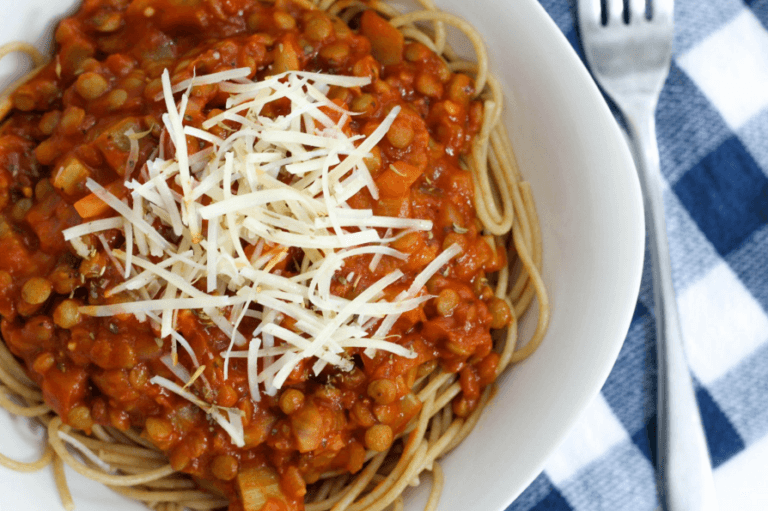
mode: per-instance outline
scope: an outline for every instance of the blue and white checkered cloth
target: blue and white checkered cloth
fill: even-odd
[[[705,426],[720,507],[724,511],[768,511],[768,0],[676,0],[674,52],[670,74],[663,90],[656,115],[673,274],[688,360]],[[659,505],[655,482],[656,344],[650,272],[647,263],[639,298],[626,341],[605,386],[536,479],[506,511],[652,511]],[[575,0],[539,0],[582,58],[578,40]]]

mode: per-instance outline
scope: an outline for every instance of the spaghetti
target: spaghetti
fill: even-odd
[[[48,427],[48,444],[40,459],[31,463],[22,463],[0,455],[0,464],[18,471],[34,471],[52,465],[65,510],[75,509],[63,472],[64,463],[77,472],[108,486],[120,494],[144,502],[155,511],[180,511],[186,509],[219,509],[227,506],[232,510],[260,511],[248,495],[248,477],[258,481],[253,483],[260,490],[256,501],[270,509],[281,510],[307,509],[308,511],[374,511],[383,509],[403,509],[402,492],[408,485],[417,484],[424,472],[431,472],[432,488],[426,509],[435,510],[444,480],[438,459],[451,450],[470,433],[492,394],[492,384],[479,385],[480,360],[471,359],[472,351],[463,352],[464,345],[452,345],[447,351],[454,350],[443,358],[442,366],[435,358],[420,358],[421,364],[403,372],[396,397],[367,400],[368,408],[357,403],[348,405],[349,421],[365,425],[365,439],[352,437],[345,440],[346,446],[337,452],[345,460],[320,465],[324,469],[317,474],[305,466],[283,461],[277,464],[279,476],[275,470],[262,468],[269,465],[261,457],[247,463],[240,459],[239,474],[225,475],[232,467],[226,464],[234,454],[222,454],[210,461],[211,468],[198,469],[194,460],[204,456],[204,446],[199,453],[174,451],[168,456],[169,449],[158,449],[175,432],[162,429],[167,426],[158,420],[141,428],[132,427],[128,414],[120,415],[119,410],[104,413],[105,420],[96,421],[91,417],[97,410],[84,410],[82,406],[70,406],[63,420],[52,408],[63,406],[47,404],[44,395],[51,395],[50,386],[42,389],[30,378],[30,367],[36,372],[42,366],[57,363],[41,354],[24,367],[6,345],[0,342],[0,405],[13,414],[37,419]],[[230,25],[222,21],[217,33],[211,36],[226,39],[226,34],[242,31],[244,26],[253,32],[259,32],[259,17],[268,14],[285,29],[276,36],[284,37],[272,64],[278,71],[293,68],[291,58],[305,58],[298,52],[291,57],[290,45],[294,45],[306,54],[316,51],[312,58],[342,61],[350,50],[357,51],[353,44],[322,45],[319,52],[311,43],[328,31],[324,19],[333,23],[331,32],[343,30],[335,20],[337,16],[348,26],[360,26],[362,13],[371,11],[377,14],[374,18],[368,15],[360,30],[368,34],[377,60],[388,60],[390,48],[377,40],[387,29],[378,25],[378,20],[386,19],[390,27],[396,27],[414,53],[413,59],[424,57],[437,74],[441,66],[430,59],[431,52],[437,54],[448,72],[474,75],[474,86],[466,81],[464,90],[471,90],[474,97],[467,99],[466,119],[471,119],[470,111],[473,100],[481,107],[481,116],[475,118],[477,124],[462,134],[471,133],[471,143],[453,141],[441,147],[450,147],[454,143],[459,155],[455,158],[461,166],[471,172],[472,204],[470,206],[480,225],[476,227],[464,223],[461,215],[455,216],[452,230],[447,226],[442,233],[435,229],[437,235],[448,239],[448,230],[452,240],[460,240],[468,232],[478,240],[477,243],[487,243],[498,248],[512,246],[510,256],[515,258],[508,264],[498,264],[498,272],[471,274],[476,296],[469,301],[480,307],[480,302],[491,304],[503,319],[503,328],[498,328],[494,334],[493,356],[485,355],[492,380],[512,364],[529,357],[543,339],[549,319],[549,303],[541,275],[542,258],[541,234],[530,186],[522,179],[501,116],[503,99],[499,82],[488,72],[488,56],[479,33],[465,21],[455,16],[438,10],[432,0],[420,0],[423,10],[401,14],[386,2],[357,0],[309,0],[278,1],[277,6],[254,7],[250,15],[241,11],[230,16],[243,22]],[[175,129],[169,120],[164,129],[160,125],[147,125],[141,119],[130,126],[123,142],[110,138],[105,143],[121,145],[124,153],[120,163],[113,163],[110,152],[103,150],[105,157],[99,157],[122,172],[121,181],[127,183],[131,174],[149,171],[146,165],[140,170],[137,160],[148,162],[152,149],[141,140],[149,134],[159,139],[158,150],[169,151],[176,145],[169,135]],[[16,44],[0,47],[0,58],[10,52],[21,51],[29,55],[38,68],[13,85],[0,97],[0,121],[8,119],[0,129],[0,137],[4,129],[14,131],[14,108],[28,111],[39,109],[40,99],[37,96],[24,96],[28,92],[20,88],[39,72],[40,76],[59,76],[67,71],[67,61],[44,65],[38,52],[29,46]],[[92,69],[97,69],[97,63],[87,62],[82,69],[78,69],[75,87],[81,96],[102,108],[118,112],[133,101],[148,102],[149,98],[162,97],[163,92],[159,77],[136,95],[126,88],[106,92],[104,82]],[[27,303],[28,311],[11,311],[29,319],[22,329],[3,324],[3,335],[7,344],[17,346],[32,333],[42,338],[53,323],[40,318],[41,309],[37,305],[45,303],[53,291],[60,294],[67,282],[77,277],[57,273],[58,279],[29,280],[34,282],[20,291],[33,297]],[[179,367],[175,340],[167,370],[162,369],[169,378],[177,377],[185,383],[184,388],[179,385],[176,394],[155,390],[158,399],[171,400],[173,403],[183,402],[180,396],[188,389],[197,389],[190,399],[208,403],[197,397],[211,385],[211,376],[206,377],[204,361],[191,376]],[[289,394],[290,384],[301,367],[290,373],[285,389],[273,399],[268,394],[265,399],[276,407],[279,396],[280,409],[288,416],[310,405],[322,392],[339,395],[336,388],[300,386],[307,395]],[[449,315],[456,309],[456,303],[450,302],[460,299],[449,280],[461,270],[452,262],[446,271],[451,277],[438,277],[429,281],[438,297],[430,306],[429,318]],[[53,228],[67,228],[79,223],[79,217],[102,219],[104,203],[82,195],[87,192],[83,187],[68,189],[69,182],[55,184],[65,194],[81,197],[75,204],[79,216],[69,220],[64,213],[57,213],[58,223]],[[377,282],[369,276],[388,264],[387,256],[368,257],[340,279],[337,274],[334,289],[367,288]],[[94,253],[104,253],[103,269],[94,278],[120,274],[130,275],[130,259],[109,247],[116,241],[113,234],[110,239],[100,236],[100,247],[86,247],[83,257],[87,260]],[[235,406],[220,395],[235,391],[232,388],[216,387],[220,400],[209,407],[206,417],[212,431],[221,429],[219,426],[238,429],[235,423],[226,422],[225,412]],[[476,63],[460,59],[447,43],[446,27],[452,26],[464,33],[476,51]],[[371,106],[384,95],[363,94],[356,88],[352,93],[337,88],[336,100],[351,102],[361,116],[377,110]],[[538,306],[538,323],[532,337],[518,350],[518,321],[535,299]],[[256,243],[251,253],[245,256],[255,260],[261,255],[268,272],[276,268],[286,271],[284,262],[290,251],[279,247],[272,253]],[[429,81],[428,76],[423,83],[410,86],[410,95],[422,103],[414,104],[429,114],[432,105],[425,97],[441,97],[434,90],[442,90],[443,85]],[[95,16],[96,31],[107,34],[121,32],[123,20],[116,11],[104,10]],[[215,317],[208,317],[205,314],[169,314],[169,321],[191,321],[196,326],[187,330],[215,327],[228,328]],[[136,247],[145,242],[152,248],[149,234],[154,227],[136,224],[119,232],[126,239],[134,240]],[[174,17],[163,10],[163,2],[134,2],[128,9],[141,9],[140,15],[154,19],[155,16],[167,16],[162,20]],[[361,385],[368,385],[368,396],[381,396],[393,391],[386,384],[376,392],[369,385],[382,379],[364,380],[362,383],[350,383],[351,376],[340,376],[339,388],[355,389],[356,393]],[[57,325],[79,322],[81,313],[61,301],[52,314]],[[198,131],[185,131],[188,141],[192,132],[214,141],[227,136],[233,130],[231,120],[222,120],[207,135]],[[56,113],[58,130],[62,123],[77,121],[76,128],[88,122],[81,108]],[[82,38],[72,23],[64,22],[59,31],[63,37],[72,37],[73,43],[81,51],[88,48],[88,41]],[[268,361],[281,354],[280,345],[256,346],[254,351],[263,350],[262,372]],[[107,194],[116,193],[120,203],[120,188],[102,188],[100,184],[86,185],[103,202]],[[41,143],[33,151],[42,165],[51,165],[56,160],[46,153],[50,148]],[[130,385],[147,385],[148,375],[133,370],[128,377]],[[14,287],[11,282],[0,282],[2,312],[7,317],[7,290]],[[48,197],[45,185],[29,187],[28,199],[33,195],[42,202]],[[10,278],[8,270],[18,263],[7,259],[1,262],[0,281]],[[385,419],[387,407],[397,405],[396,411],[408,420]],[[406,176],[410,167],[393,165],[385,167],[397,176]],[[180,102],[193,104],[196,97],[194,92],[190,95],[194,76]],[[297,18],[305,24],[303,38],[293,40]],[[176,63],[167,55],[158,57],[156,65],[165,68]],[[276,34],[266,34],[257,44],[274,46]],[[206,48],[214,56],[231,50],[226,45]],[[39,130],[47,132],[46,124],[55,116],[46,114],[39,119]],[[423,185],[426,197],[436,189],[425,174]],[[166,278],[183,266],[177,264],[184,257],[180,251]],[[222,435],[206,437],[204,443],[222,442],[230,438]],[[120,325],[109,323],[107,328],[113,336],[122,335]],[[107,52],[110,44],[116,44],[108,36],[101,40],[102,52]],[[36,256],[35,264],[55,266],[43,255]],[[238,77],[227,85],[230,89],[245,87]],[[382,182],[382,193],[390,193],[395,198],[398,191],[387,188],[387,183]],[[169,195],[183,193],[183,181],[176,188],[167,191]],[[68,164],[56,164],[59,169],[81,168],[70,161]],[[302,270],[316,268],[319,263],[302,262]],[[131,66],[125,65],[124,84],[130,79]],[[169,344],[157,339],[157,347],[170,351]],[[279,119],[280,111],[264,112],[265,116]],[[327,13],[328,17],[313,18],[307,12]],[[218,426],[211,419],[215,412],[223,417]],[[66,292],[74,296],[80,284],[71,283],[72,288]],[[200,474],[221,474],[215,482]],[[231,363],[235,376],[246,371]],[[114,360],[104,355],[104,367],[110,367]],[[148,339],[154,344],[156,332],[147,330]],[[117,57],[111,61],[113,68],[124,65]],[[237,309],[247,317],[248,304]],[[445,171],[448,176],[459,176],[461,171]],[[89,356],[100,352],[95,342]],[[15,104],[13,90],[23,97]],[[169,229],[173,220],[169,214],[165,225]],[[442,305],[438,301],[446,289],[446,299]],[[275,432],[278,422],[266,422]],[[443,315],[441,306],[454,307]],[[131,210],[123,214],[123,219],[132,218]],[[333,108],[326,108],[323,115],[332,115]],[[323,439],[322,449],[326,442],[333,442],[332,436]],[[416,324],[427,321],[424,312]],[[87,274],[88,267],[80,267],[80,274]],[[402,143],[395,133],[393,145]],[[177,328],[185,336],[192,339],[182,327]],[[174,289],[184,287],[183,282],[176,282]],[[365,355],[369,364],[378,359]],[[176,77],[174,89],[182,90]],[[295,429],[290,433],[296,437],[302,433]],[[21,216],[31,211],[28,203]],[[400,238],[398,248],[408,245]],[[163,321],[160,315],[154,317],[159,325]],[[333,361],[332,352],[322,355]],[[235,453],[229,446],[222,453]],[[173,23],[182,23],[183,13]],[[256,58],[254,53],[247,55],[251,62]],[[134,265],[140,262],[139,254],[135,255]],[[478,392],[476,399],[468,397],[472,392]],[[490,319],[485,320],[486,336]],[[179,114],[171,107],[170,116]],[[471,365],[472,369],[464,372],[461,369]],[[407,139],[404,147],[415,143]],[[409,148],[400,152],[407,157]],[[222,221],[222,229],[225,229],[228,221]],[[59,207],[52,200],[51,209]],[[223,21],[228,13],[220,12]],[[390,239],[392,230],[383,236]],[[323,453],[319,445],[312,447]],[[181,117],[187,117],[182,107]],[[230,333],[233,341],[237,332]],[[99,422],[111,423],[102,427]],[[164,193],[161,185],[157,193]],[[253,2],[242,2],[250,7]],[[378,412],[375,418],[370,410]],[[248,441],[248,432],[242,441]],[[184,472],[193,472],[195,478]],[[159,45],[157,40],[148,44]],[[215,357],[207,359],[209,365]],[[430,138],[431,145],[438,143]],[[25,146],[27,153],[33,149]],[[58,178],[64,171],[57,171]],[[157,358],[159,351],[152,351]],[[382,122],[381,114],[376,122]],[[182,160],[174,160],[180,166]],[[431,241],[434,232],[429,231]],[[252,313],[261,316],[262,311]],[[307,87],[306,79],[301,86]],[[39,301],[37,295],[45,296]],[[315,428],[313,424],[303,427]],[[166,91],[166,100],[171,92]],[[222,162],[223,167],[231,162]],[[293,402],[288,396],[296,397]],[[106,370],[99,377],[105,377]],[[208,352],[198,354],[208,356]]]
[[[22,53],[28,56],[32,61],[35,66],[33,70],[11,84],[0,95],[0,120],[6,117],[13,107],[11,97],[12,92],[32,78],[39,72],[46,63],[46,58],[40,53],[38,49],[28,43],[22,42],[12,42],[0,46],[0,60],[13,53]]]

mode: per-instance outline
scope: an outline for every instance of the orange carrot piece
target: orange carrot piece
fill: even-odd
[[[95,194],[92,193],[77,201],[74,205],[75,210],[77,211],[81,218],[86,219],[98,216],[110,209],[108,205],[99,199]]]
[[[82,219],[86,219],[93,218],[107,213],[111,208],[92,192],[90,194],[75,202],[73,206]],[[109,183],[105,188],[111,193],[121,199],[125,194],[125,190],[122,179]]]
[[[370,40],[371,44],[371,52],[374,58],[380,62],[383,66],[396,64],[402,61],[402,57],[404,44],[404,37],[402,33],[374,12],[369,10],[364,12],[361,18],[360,27],[360,33]]]
[[[375,215],[404,218],[410,218],[411,208],[411,204],[410,197],[407,195],[396,197],[386,197],[382,196],[374,205],[374,211]]]
[[[401,161],[392,164],[376,178],[376,183],[379,189],[381,197],[401,197],[408,194],[411,186],[418,178],[422,174],[422,170],[417,167]]]

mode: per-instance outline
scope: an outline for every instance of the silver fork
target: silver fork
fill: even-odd
[[[621,110],[627,125],[628,137],[639,176],[643,193],[652,267],[657,334],[658,382],[658,404],[657,417],[659,490],[662,507],[668,511],[714,511],[717,505],[711,466],[704,433],[684,352],[672,279],[665,222],[654,114],[661,89],[669,72],[673,37],[673,0],[647,0],[650,16],[646,16],[646,0],[601,0],[577,0],[580,34],[587,61],[597,82]]]

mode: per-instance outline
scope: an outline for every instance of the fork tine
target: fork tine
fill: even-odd
[[[645,20],[646,10],[646,0],[629,0],[630,23],[637,23]]]
[[[583,25],[590,25],[588,26],[599,25],[601,22],[601,0],[580,0],[578,3],[578,16],[579,22]]]
[[[652,21],[672,22],[674,9],[674,0],[651,0],[652,6]]]
[[[606,0],[606,5],[608,12],[607,21],[608,19],[608,25],[617,24],[623,23],[624,4],[623,0]]]

